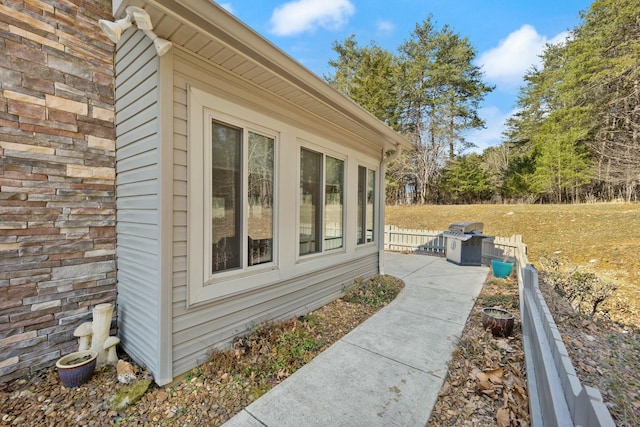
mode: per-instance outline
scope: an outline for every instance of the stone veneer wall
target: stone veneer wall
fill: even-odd
[[[115,224],[116,219],[113,45],[101,32],[96,21],[101,18],[111,19],[111,0],[0,0],[0,383],[53,364],[60,356],[76,349],[78,340],[72,335],[75,327],[91,318],[91,310],[97,303],[116,302]]]

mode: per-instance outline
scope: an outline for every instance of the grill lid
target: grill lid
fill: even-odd
[[[484,224],[480,222],[457,222],[449,225],[449,232],[453,233],[474,234],[482,234]]]

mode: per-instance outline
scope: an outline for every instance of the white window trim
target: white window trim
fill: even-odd
[[[379,182],[380,179],[379,174],[379,168],[376,166],[369,163],[363,162],[359,162],[356,167],[364,167],[367,171],[372,171],[375,173],[374,186],[374,196],[376,200],[374,200],[374,210],[373,214],[374,224],[374,233],[373,240],[369,242],[358,243],[357,228],[356,229],[356,249],[358,249],[369,246],[377,246],[377,242],[380,238],[376,232],[379,228],[378,225],[378,221],[380,221],[379,214],[379,209],[380,203],[377,199],[380,197]],[[358,182],[356,182],[356,187],[357,189]]]
[[[347,253],[348,243],[348,230],[347,221],[349,189],[348,188],[348,180],[349,160],[348,156],[335,150],[302,139],[298,139],[297,172],[298,193],[296,197],[296,263],[302,263],[335,254],[343,254]],[[300,218],[301,200],[299,192],[299,185],[301,177],[301,170],[300,166],[301,154],[302,148],[323,155],[323,181],[321,202],[323,211],[322,220],[322,251],[313,253],[300,255]],[[342,246],[334,249],[324,249],[325,227],[325,222],[324,207],[326,194],[324,177],[325,159],[328,156],[343,161],[343,187],[344,191],[343,198],[343,211],[342,215],[343,239]]]
[[[271,119],[254,111],[194,87],[189,87],[188,204],[188,305],[201,303],[243,292],[277,281],[281,277],[278,268],[279,247],[278,238],[278,184],[279,168],[278,164],[280,140],[278,131],[266,128],[254,123],[271,123]],[[210,210],[211,179],[210,172],[211,145],[209,140],[212,120],[242,128],[244,133],[252,131],[274,139],[274,178],[273,233],[274,238],[272,252],[273,262],[247,267],[246,246],[242,251],[242,268],[211,274],[211,243],[208,237],[211,231],[209,222]],[[243,151],[242,166],[243,172],[247,170],[248,159]],[[243,240],[247,234],[247,221],[243,220],[242,228]],[[241,215],[245,220],[247,205],[243,202]],[[243,179],[242,190],[244,195],[247,191],[247,181]]]

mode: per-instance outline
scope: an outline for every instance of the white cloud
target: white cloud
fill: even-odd
[[[480,117],[484,119],[486,123],[486,128],[477,130],[470,131],[468,135],[466,135],[466,140],[475,144],[478,147],[471,151],[482,153],[487,147],[499,144],[502,139],[502,134],[505,129],[505,122],[516,111],[511,111],[507,113],[503,113],[498,107],[493,106],[489,106],[480,109],[478,113]]]
[[[564,41],[569,33],[563,32],[550,39],[538,33],[532,25],[525,25],[508,35],[506,39],[501,40],[497,46],[481,54],[478,61],[483,68],[487,78],[501,86],[508,88],[515,88],[522,82],[522,78],[532,65],[540,65],[539,55],[543,52],[546,43],[558,43]]]
[[[230,13],[233,14],[235,13],[231,3],[220,3],[219,6],[223,8]]]
[[[284,36],[292,35],[312,31],[319,27],[331,30],[339,29],[347,22],[349,17],[355,13],[355,6],[348,0],[298,0],[291,1],[275,9],[271,18],[271,32],[277,35]]]
[[[376,25],[378,31],[385,34],[394,32],[395,26],[391,21],[389,21],[383,20],[379,20]]]

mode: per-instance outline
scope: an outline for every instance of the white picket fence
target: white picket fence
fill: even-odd
[[[417,252],[431,255],[446,256],[446,238],[444,231],[438,230],[401,229],[396,226],[386,225],[384,232],[384,246],[385,250],[405,252]],[[521,235],[515,235],[509,238],[491,236],[483,240],[483,245],[482,254],[483,262],[488,264],[491,259],[508,259],[515,260],[515,248],[523,244]]]
[[[578,378],[559,331],[539,287],[537,270],[528,263],[527,248],[518,234],[509,238],[493,237],[483,239],[482,259],[484,263],[489,263],[491,259],[510,259],[516,261],[522,324],[523,342],[525,355],[531,422],[532,427],[555,426],[606,427],[614,427],[615,423],[603,402],[601,394],[597,389],[582,384]],[[427,230],[405,230],[389,225],[385,226],[384,249],[407,252],[420,252],[436,255],[445,255],[446,247],[446,238],[443,231]]]

